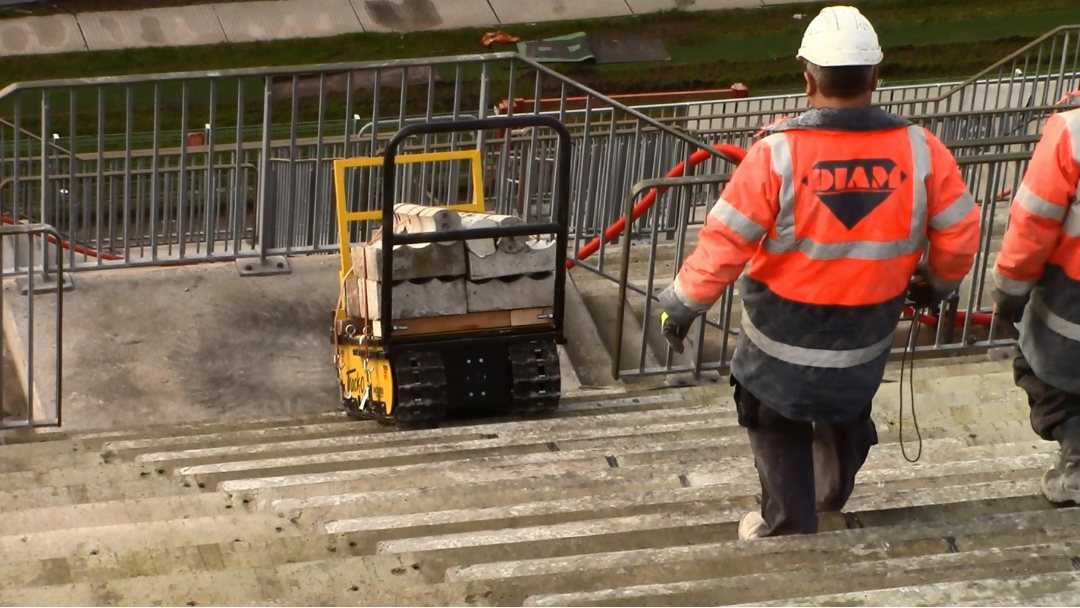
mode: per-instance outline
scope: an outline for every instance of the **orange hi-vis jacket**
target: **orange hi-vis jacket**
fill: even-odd
[[[1001,306],[1011,300],[1026,304],[1021,324],[1019,346],[1036,376],[1043,381],[1065,392],[1080,394],[1080,244],[1080,190],[1080,109],[1052,115],[1047,122],[1010,208],[1009,223],[994,268],[994,298]]]
[[[742,327],[732,362],[732,377],[773,410],[790,419],[835,422],[850,421],[870,404],[881,380],[911,279],[926,251],[928,279],[938,291],[953,291],[970,269],[978,246],[979,213],[951,154],[931,133],[878,108],[812,110],[769,129],[773,133],[753,145],[708,215],[696,247],[659,300],[670,317],[685,325],[710,308],[750,263],[738,286],[743,303]]]

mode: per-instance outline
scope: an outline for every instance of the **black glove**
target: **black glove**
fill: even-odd
[[[1013,339],[1019,339],[1019,331],[1017,326],[1019,323],[1023,314],[1023,309],[1003,309],[996,306],[993,314],[995,325],[1001,328]]]
[[[928,309],[937,310],[942,302],[949,295],[948,292],[941,291],[933,288],[929,282],[922,276],[917,274],[913,276],[909,284],[907,298],[916,309]]]
[[[1029,295],[1018,296],[1006,294],[998,289],[993,289],[992,296],[995,302],[995,306],[993,315],[996,326],[1001,327],[1013,339],[1019,339],[1019,331],[1017,327],[1021,320],[1027,303],[1029,299]]]
[[[685,325],[680,325],[664,311],[660,317],[662,325],[662,334],[674,351],[679,354],[683,353],[684,349],[684,342],[689,330],[689,324]]]

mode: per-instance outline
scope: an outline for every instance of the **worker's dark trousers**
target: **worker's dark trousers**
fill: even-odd
[[[1018,348],[1016,348],[1013,368],[1015,384],[1027,393],[1030,409],[1030,420],[1032,428],[1043,440],[1054,441],[1053,429],[1066,420],[1080,415],[1080,395],[1065,392],[1045,383],[1037,377]]]
[[[797,534],[812,534],[817,532],[817,512],[839,511],[844,507],[854,488],[856,474],[864,463],[871,447],[879,442],[875,426],[871,418],[872,402],[856,419],[843,423],[816,423],[787,419],[768,407],[733,379],[739,424],[747,428],[762,489],[762,515],[768,527],[760,536],[775,536]]]

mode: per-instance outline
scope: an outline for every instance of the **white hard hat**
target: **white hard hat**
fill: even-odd
[[[883,58],[877,35],[873,27],[857,8],[849,6],[825,7],[809,24],[805,31],[797,57],[822,67],[864,65],[877,65]]]

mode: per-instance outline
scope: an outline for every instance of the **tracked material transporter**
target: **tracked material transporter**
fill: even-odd
[[[411,125],[397,132],[388,142],[383,157],[335,160],[336,208],[341,257],[340,290],[332,331],[343,408],[353,417],[377,420],[403,428],[431,428],[451,414],[503,414],[532,417],[557,410],[561,388],[558,344],[563,344],[563,312],[568,219],[570,139],[568,130],[553,117],[525,116]],[[551,223],[527,224],[518,217],[485,213],[479,150],[395,155],[403,140],[418,135],[519,128],[548,126],[559,135],[556,188],[550,210]],[[467,159],[472,162],[473,203],[442,207],[394,202],[396,164]],[[381,211],[348,211],[344,174],[346,168],[383,165]],[[350,246],[350,226],[356,222],[381,219],[380,228],[368,243]]]

